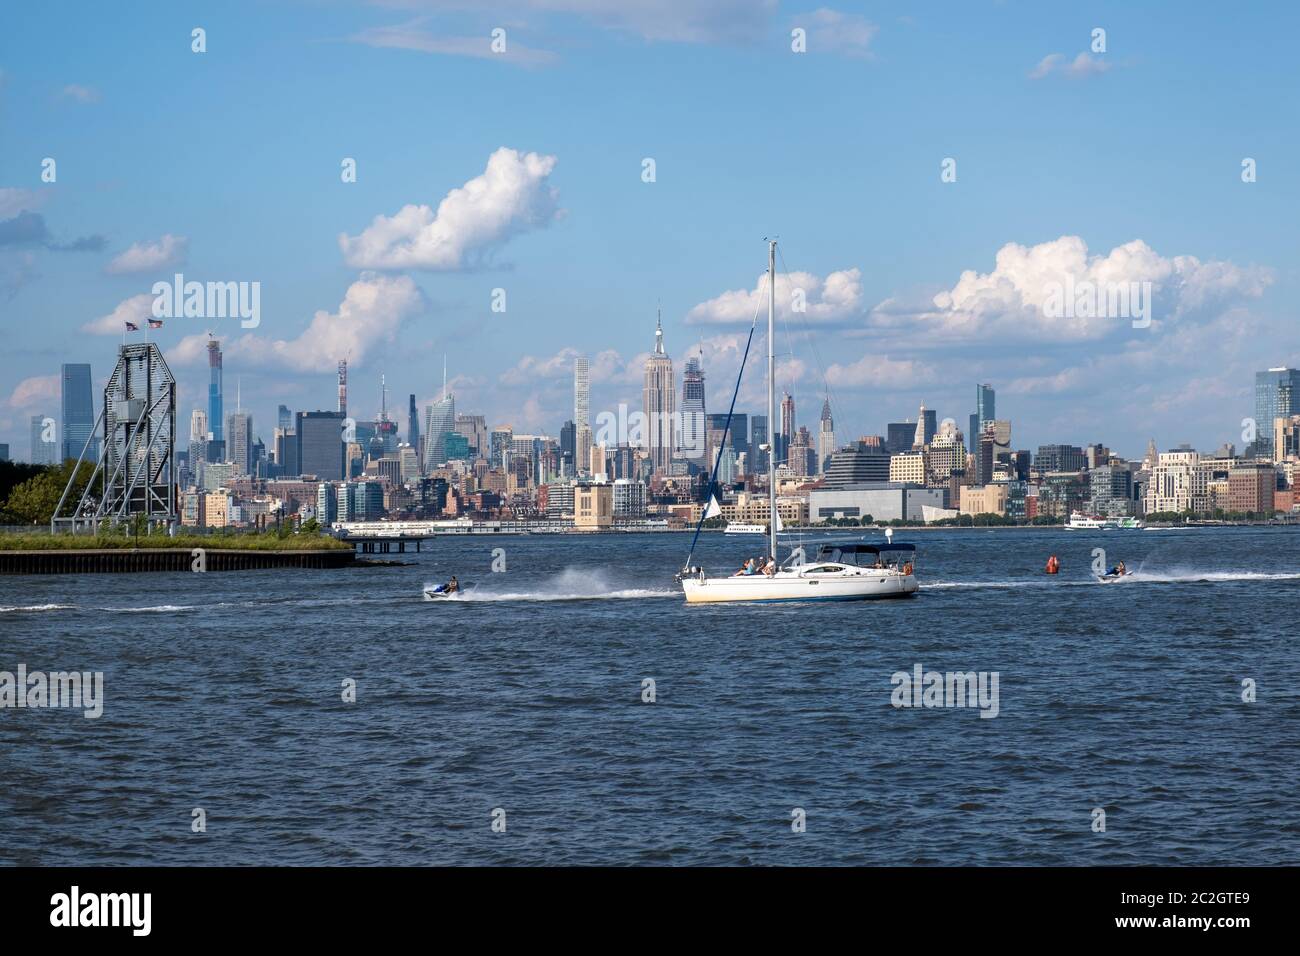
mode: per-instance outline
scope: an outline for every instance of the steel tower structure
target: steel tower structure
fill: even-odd
[[[153,343],[120,345],[118,362],[105,388],[103,408],[96,423],[96,431],[102,422],[102,448],[89,481],[69,516],[61,515],[91,443],[87,438],[51,522],[51,532],[62,522],[74,531],[86,529],[97,530],[100,523],[128,520],[142,514],[148,522],[171,527],[178,519],[174,470],[176,384],[159,348]]]

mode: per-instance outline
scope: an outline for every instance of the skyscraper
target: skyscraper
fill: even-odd
[[[824,401],[823,408],[821,413],[817,443],[817,472],[822,475],[829,467],[830,459],[835,450],[834,425],[828,395]]]
[[[681,458],[697,462],[705,456],[706,445],[705,441],[706,433],[705,381],[699,357],[689,357],[684,365],[681,411]]]
[[[653,472],[667,472],[670,468],[675,442],[675,388],[672,361],[664,349],[661,319],[657,324],[654,352],[645,363],[643,394],[643,410],[645,418],[646,443]]]
[[[211,338],[207,345],[210,376],[207,422],[210,430],[210,440],[217,442],[224,442],[223,426],[224,418],[222,392],[222,354],[218,340]]]
[[[237,411],[229,415],[227,433],[228,460],[236,465],[236,474],[241,475],[253,474],[253,454],[252,416],[249,412]]]
[[[927,411],[923,403],[920,407],[918,419],[912,442],[912,450],[922,450],[928,443],[928,437],[926,434],[926,417]]]
[[[764,415],[754,415],[751,420],[751,437],[750,441],[751,457],[748,469],[749,475],[766,474],[768,467],[768,457],[770,451],[763,451],[760,446],[769,442],[768,427],[768,417]]]
[[[976,410],[970,417],[968,439],[973,452],[978,448],[979,436],[983,428],[983,422],[995,420],[995,393],[992,386],[985,384],[979,384],[976,391]]]
[[[344,473],[343,415],[338,412],[316,411],[312,412],[297,412],[295,421],[296,473],[306,475],[314,475],[321,480],[343,480]]]
[[[278,406],[277,419],[278,417],[277,427],[286,432],[291,431],[294,426],[293,412],[286,406],[282,404]]]
[[[62,364],[62,439],[60,453],[61,460],[78,458],[85,447],[88,460],[97,460],[99,456],[99,442],[93,438],[95,415],[91,379],[91,368],[89,364]]]
[[[577,474],[589,470],[590,450],[592,443],[592,435],[589,410],[590,394],[589,364],[586,356],[576,356],[574,362],[574,460]]]
[[[1288,417],[1300,410],[1300,370],[1282,367],[1256,372],[1255,393],[1255,413],[1256,437],[1252,447],[1246,450],[1246,455],[1272,458],[1273,452],[1275,419]]]
[[[454,396],[447,392],[441,399],[426,407],[426,446],[425,465],[426,471],[445,464],[448,459],[446,445],[447,435],[456,433],[456,420]]]
[[[418,457],[421,453],[419,418],[416,397],[412,392],[409,397],[406,443],[414,449],[418,460],[423,461]]]

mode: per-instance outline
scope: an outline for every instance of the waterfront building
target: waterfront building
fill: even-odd
[[[1276,470],[1270,462],[1251,461],[1239,463],[1229,470],[1227,504],[1225,510],[1235,513],[1272,516],[1274,497],[1277,483]]]
[[[613,526],[613,486],[607,483],[582,483],[574,486],[574,527],[579,530],[598,530]]]
[[[960,492],[959,513],[963,515],[974,515],[987,514],[1005,516],[1007,512],[1008,488],[1006,482],[981,486],[962,486]]]
[[[1116,517],[1133,515],[1136,509],[1132,471],[1126,466],[1104,464],[1088,470],[1089,491],[1088,510],[1093,514],[1109,517]]]
[[[571,481],[559,481],[544,485],[539,488],[539,498],[538,503],[539,509],[550,519],[560,520],[573,517],[575,504],[575,484]]]
[[[834,519],[854,519],[863,520],[869,517],[876,522],[899,520],[923,521],[923,508],[948,508],[947,488],[926,488],[911,484],[873,481],[836,488],[813,488],[808,492],[807,509],[809,520],[815,524]]]
[[[675,388],[672,361],[664,349],[661,321],[657,324],[654,351],[644,365],[643,404],[645,440],[654,473],[668,474],[676,442]]]
[[[1145,505],[1146,512],[1183,512],[1193,509],[1193,475],[1200,459],[1196,451],[1185,447],[1159,454],[1148,483]]]
[[[1246,455],[1273,459],[1274,423],[1277,418],[1285,418],[1295,413],[1300,413],[1300,370],[1284,367],[1278,367],[1255,373],[1255,420],[1256,435],[1251,447],[1246,450]]]
[[[613,514],[616,519],[636,519],[645,518],[647,511],[647,492],[646,485],[638,480],[623,478],[614,480],[612,502]]]

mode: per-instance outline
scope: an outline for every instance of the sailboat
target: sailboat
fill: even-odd
[[[704,520],[720,513],[716,498],[710,493],[708,508],[704,509],[685,565],[677,577],[689,604],[712,603],[880,599],[910,597],[920,589],[913,568],[914,545],[893,542],[891,529],[884,544],[826,542],[819,547],[810,562],[802,548],[796,548],[783,565],[777,562],[777,535],[781,525],[776,498],[776,455],[771,439],[759,448],[768,454],[768,563],[766,571],[744,570],[725,577],[708,576],[703,568],[692,565],[693,552]],[[774,334],[776,239],[769,239],[767,358],[768,423],[776,423]],[[727,427],[734,412],[736,396],[734,392]],[[741,375],[746,363],[742,358]]]

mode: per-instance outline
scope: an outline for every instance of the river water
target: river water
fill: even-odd
[[[915,533],[921,594],[910,601],[686,607],[672,580],[690,540],[683,534],[443,537],[401,558],[409,567],[0,578],[0,670],[103,672],[103,715],[86,719],[78,709],[0,709],[0,862],[28,864],[1296,864],[1300,859],[1300,654],[1300,535],[1295,529],[1212,528],[1168,531],[954,530]],[[981,672],[996,702],[896,708],[896,673],[912,674]],[[761,550],[763,539],[704,535],[697,560],[720,569]],[[1094,547],[1138,572],[1118,585],[1093,582]],[[456,573],[466,589],[458,600],[425,601],[422,587]],[[1053,552],[1063,567],[1055,578],[1041,572]]]

